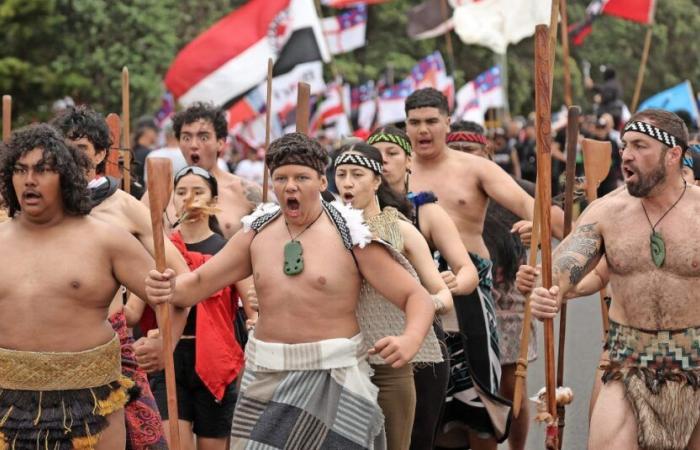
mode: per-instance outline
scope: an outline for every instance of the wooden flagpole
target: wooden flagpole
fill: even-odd
[[[636,111],[638,105],[645,74],[645,69],[650,50],[653,28],[653,23],[647,24],[647,26],[641,62],[638,71],[631,107],[632,114]]]
[[[3,95],[2,100],[2,139],[5,144],[9,141],[11,134],[11,124],[12,102],[12,97],[9,95]]]
[[[540,220],[541,259],[543,288],[549,289],[552,285],[551,260],[551,187],[551,123],[551,75],[552,65],[550,60],[551,48],[548,41],[549,31],[547,25],[537,25],[535,35],[535,89],[536,123],[537,167],[537,178],[540,182],[538,191]],[[553,319],[544,319],[546,394],[548,411],[552,418],[552,422],[547,425],[547,433],[546,448],[551,449],[558,449],[557,442],[558,432],[556,422],[556,389],[554,339]]]
[[[296,116],[296,132],[302,133],[308,135],[310,110],[310,85],[303,82],[298,82],[298,89],[297,103]]]
[[[272,57],[268,59],[267,77],[266,120],[265,151],[265,155],[267,155],[271,138],[271,114],[272,92],[272,82],[273,62]],[[269,171],[265,161],[265,157],[263,157],[264,166],[263,167],[263,185],[262,202],[266,204],[268,198]]]
[[[564,238],[570,234],[572,228],[573,210],[573,195],[575,179],[575,169],[577,148],[578,142],[580,107],[571,105],[568,109],[568,118],[566,138],[566,152],[565,193],[564,212],[565,216],[564,221]],[[567,303],[563,302],[560,309],[558,351],[557,364],[557,387],[563,387],[564,371],[565,344],[567,311]],[[565,404],[557,405],[558,425],[558,445],[561,450],[563,443],[563,432],[565,424]]]
[[[130,193],[131,185],[131,156],[130,133],[130,102],[129,73],[128,69],[125,65],[122,70],[122,128],[123,133],[121,149],[123,157],[123,162],[124,166],[123,171],[123,190],[128,193]]]
[[[563,60],[564,92],[564,98],[565,104],[569,107],[573,105],[573,99],[570,68],[569,64],[570,52],[569,46],[568,25],[567,0],[559,0],[559,10],[561,18],[561,36],[563,56]]]
[[[456,70],[456,66],[453,45],[451,37],[451,30],[448,28],[445,32],[446,50],[447,48],[448,58],[450,62],[452,76],[454,77],[454,71]],[[441,0],[440,3],[441,14],[443,19],[445,22],[449,20],[449,11],[448,7],[447,0]]]
[[[166,270],[166,265],[164,241],[163,214],[169,202],[172,189],[172,164],[168,158],[149,158],[146,160],[148,177],[147,183],[153,235],[154,251],[156,269],[161,273]],[[169,304],[160,304],[157,309],[161,320],[161,327],[160,334],[163,341],[163,354],[165,370],[169,429],[170,433],[169,448],[173,450],[180,450],[179,420],[177,400],[177,392],[174,368],[174,348],[172,338],[172,327]]]

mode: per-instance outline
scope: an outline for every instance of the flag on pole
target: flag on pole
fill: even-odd
[[[352,129],[341,99],[343,87],[339,82],[328,83],[326,97],[319,104],[310,122],[309,131],[311,135],[316,135],[323,128],[330,139],[334,139],[352,135]]]
[[[455,32],[464,43],[485,46],[497,53],[503,54],[509,44],[514,44],[525,38],[533,35],[536,24],[550,24],[551,0],[473,0],[455,8],[453,18]]]
[[[385,88],[379,97],[377,108],[377,125],[381,126],[403,121],[406,117],[404,108],[406,99],[414,90],[414,82],[408,78],[395,85]]]
[[[376,89],[374,81],[370,81],[361,85],[354,87],[351,91],[350,101],[352,116],[357,126],[356,128],[371,131],[375,120],[377,109]]]
[[[367,22],[367,6],[360,4],[336,16],[322,19],[322,26],[328,47],[331,54],[339,54],[351,51],[364,46],[366,42],[365,38]]]
[[[585,39],[592,31],[592,24],[600,15],[604,14],[643,24],[651,24],[653,20],[655,8],[655,0],[593,0],[586,9],[586,17],[580,21],[569,26],[569,33],[571,40],[574,45],[582,45]]]
[[[452,15],[452,7],[448,4],[445,12],[443,15],[443,6],[440,4],[445,0],[427,0],[419,4],[410,8],[407,14],[407,33],[410,38],[418,40],[436,37],[441,35],[449,31],[453,28]]]
[[[680,111],[684,110],[688,112],[694,121],[698,122],[699,113],[698,108],[690,81],[686,80],[680,84],[658,93],[643,101],[639,106],[638,111],[652,108],[661,109],[672,112]]]
[[[460,88],[456,95],[456,107],[453,116],[453,120],[458,121],[462,120],[475,122],[481,125],[484,125],[484,115],[485,111],[481,106],[474,80],[470,81]]]
[[[223,105],[252,88],[265,79],[268,58],[273,58],[275,75],[286,73],[299,63],[317,60],[330,61],[330,56],[323,38],[320,21],[317,15],[313,0],[251,0],[216,23],[191,42],[176,57],[165,76],[165,84],[181,105],[186,106],[197,101],[211,102],[217,105]]]
[[[476,122],[483,125],[484,121],[484,115],[489,108],[497,108],[505,106],[505,95],[499,66],[494,66],[479,75],[460,89],[457,94],[457,105],[453,116],[455,120],[467,120]]]

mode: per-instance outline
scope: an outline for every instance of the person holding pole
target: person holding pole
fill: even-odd
[[[273,141],[266,155],[266,162],[280,206],[267,204],[243,220],[244,226],[216,256],[195,271],[175,278],[171,270],[151,272],[147,281],[149,303],[191,305],[222,287],[249,276],[254,276],[259,306],[259,318],[246,346],[246,366],[233,422],[231,449],[259,446],[282,448],[292,442],[295,448],[384,448],[383,416],[377,402],[377,388],[371,384],[367,354],[377,354],[395,369],[406,365],[417,353],[432,323],[434,308],[430,295],[380,244],[374,243],[359,211],[322,201],[320,194],[328,185],[325,177],[326,153],[317,142],[300,133],[291,133]],[[356,315],[361,283],[363,278],[406,314],[406,324],[400,335],[383,337],[376,342],[362,342]]]
[[[558,246],[554,256],[552,289],[536,288],[532,300],[532,314],[541,319],[554,317],[567,294],[596,264],[604,254],[608,265],[610,280],[615,296],[610,309],[610,329],[607,339],[610,361],[604,365],[603,386],[593,409],[588,445],[590,449],[619,448],[652,448],[683,449],[700,447],[700,430],[697,426],[700,416],[699,367],[697,354],[700,343],[700,313],[696,306],[697,292],[700,287],[700,244],[686,238],[700,232],[697,216],[700,211],[700,191],[683,180],[680,170],[688,139],[687,128],[679,117],[666,111],[650,109],[635,114],[625,125],[623,135],[622,166],[626,191],[594,201],[579,219],[576,230]]]
[[[9,208],[10,220],[0,226],[0,263],[4,269],[0,272],[0,314],[4,319],[0,332],[0,447],[65,449],[86,448],[101,450],[126,448],[124,406],[135,383],[122,374],[119,338],[107,320],[110,303],[121,284],[139,295],[145,295],[143,279],[154,264],[153,260],[137,239],[124,230],[89,216],[91,205],[85,171],[90,162],[79,150],[66,144],[62,135],[50,125],[39,124],[16,131],[3,152],[0,163],[0,188]]]

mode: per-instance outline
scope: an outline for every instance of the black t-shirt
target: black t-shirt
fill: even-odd
[[[204,240],[199,242],[185,245],[188,251],[197,252],[207,255],[214,255],[223,248],[227,241],[220,235],[214,232],[211,236]],[[183,335],[194,336],[196,331],[196,308],[191,308],[187,320],[185,327],[183,331]]]

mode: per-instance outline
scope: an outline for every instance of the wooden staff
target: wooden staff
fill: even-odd
[[[550,60],[550,48],[548,44],[548,27],[544,25],[537,25],[535,35],[535,94],[536,116],[537,172],[537,178],[540,182],[538,191],[540,220],[541,262],[543,287],[549,289],[552,285],[551,262],[551,151],[551,97],[550,83],[552,66]],[[557,449],[556,392],[554,340],[554,328],[552,319],[544,319],[546,392],[548,413],[552,416],[552,422],[547,425],[547,448]]]
[[[568,118],[566,138],[566,149],[565,196],[564,211],[565,215],[564,222],[564,238],[570,234],[572,228],[573,208],[573,195],[575,179],[575,170],[577,146],[578,140],[580,107],[571,105],[568,109]],[[565,343],[567,312],[567,303],[564,301],[561,306],[560,311],[557,368],[557,387],[563,387],[564,371]],[[558,444],[560,449],[562,448],[563,438],[563,432],[565,424],[565,404],[557,405],[558,421]]]
[[[156,270],[162,273],[166,270],[166,265],[164,241],[163,214],[169,202],[172,189],[172,164],[168,158],[147,158],[147,165],[148,180],[147,184],[153,234],[154,251]],[[159,304],[158,309],[158,314],[160,318],[160,332],[163,342],[163,353],[166,381],[167,402],[170,434],[169,449],[174,450],[180,450],[180,439],[178,422],[179,418],[177,406],[177,393],[173,357],[172,326],[170,316],[170,304]]]
[[[556,58],[557,31],[558,23],[559,9],[558,0],[552,0],[550,14],[550,23],[548,31],[549,59],[550,70],[549,75],[549,92],[550,102],[551,104],[552,93],[554,82],[554,66]]]
[[[122,72],[122,102],[123,136],[122,140],[123,162],[124,166],[123,173],[123,190],[130,194],[131,180],[131,156],[130,133],[130,121],[129,76],[128,68],[124,65]]]
[[[561,18],[561,27],[560,25],[563,56],[564,95],[564,100],[567,107],[572,106],[573,102],[571,76],[569,62],[570,52],[569,48],[568,25],[567,0],[559,0],[559,10]]]
[[[308,135],[310,110],[310,85],[303,82],[298,82],[298,91],[296,115],[296,131]]]
[[[650,50],[652,35],[653,25],[650,23],[647,27],[644,44],[643,52],[635,86],[635,88],[631,105],[631,111],[635,112],[637,108],[640,94],[644,79],[646,65]]]
[[[445,32],[446,48],[448,55],[448,59],[450,63],[450,72],[454,78],[454,72],[456,68],[453,46],[451,36],[451,30],[448,26],[448,28]],[[440,5],[441,13],[443,21],[446,22],[450,19],[449,15],[449,11],[448,7],[447,0],[441,0]]]
[[[521,403],[522,393],[525,387],[528,364],[528,349],[530,337],[530,324],[532,319],[531,315],[530,296],[528,296],[525,304],[523,325],[521,331],[519,352],[519,356],[516,364],[514,393],[513,404],[513,415],[517,420],[521,407]],[[540,183],[536,181],[532,234],[528,264],[532,267],[536,266],[540,234],[540,214],[539,207],[540,197],[538,193]]]
[[[600,141],[589,139],[584,139],[582,143],[582,147],[584,162],[584,171],[586,179],[586,196],[589,204],[597,199],[597,188],[601,181],[605,179],[610,169],[612,154],[612,144],[608,141]],[[604,337],[606,336],[609,329],[608,309],[605,300],[607,293],[605,286],[600,291],[601,310],[603,325]]]
[[[10,95],[3,95],[2,101],[3,105],[2,116],[2,138],[4,143],[7,143],[9,141],[11,134],[11,120],[12,98]]]
[[[115,178],[121,179],[122,175],[119,169],[120,144],[121,130],[121,125],[119,116],[115,113],[111,113],[106,116],[106,121],[109,131],[111,145],[106,156],[105,175]]]
[[[263,172],[263,185],[262,202],[266,203],[268,199],[268,187],[269,171],[265,161],[265,157],[269,148],[271,136],[271,113],[272,91],[273,62],[272,58],[268,58],[267,79],[267,87],[266,110],[266,124],[265,145],[264,149],[265,155],[263,158],[264,165]]]

